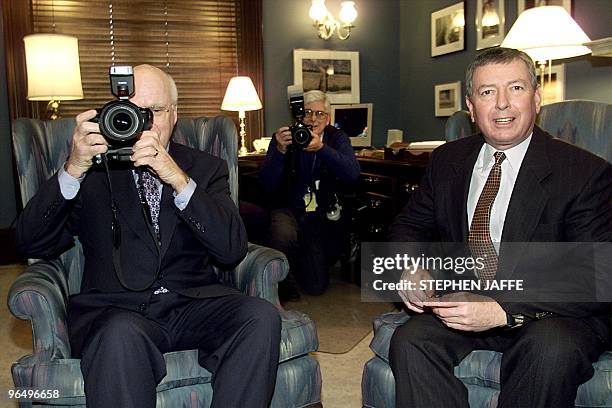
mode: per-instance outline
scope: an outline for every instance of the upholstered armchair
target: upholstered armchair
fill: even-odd
[[[553,135],[586,149],[611,161],[612,143],[611,137],[612,105],[588,101],[566,101],[547,105],[542,107],[538,120],[539,125]],[[406,322],[411,317],[405,311],[384,314],[374,321],[374,330],[375,334],[370,346],[375,355],[365,364],[362,380],[362,403],[364,407],[391,408],[395,406],[395,381],[388,362],[388,356],[390,340],[396,328]],[[468,391],[469,403],[471,407],[496,407],[500,388],[500,368],[502,354],[494,351],[476,350],[469,354],[454,370],[455,376],[461,379]],[[594,365],[595,374],[591,379],[579,387],[575,405],[581,407],[612,407],[612,351],[606,351]],[[450,117],[449,121],[458,119],[462,124],[469,115],[462,111]],[[446,140],[452,140],[469,135],[464,132]],[[454,123],[450,125],[455,129],[462,129]]]
[[[449,142],[454,140],[472,135],[478,131],[477,127],[471,120],[469,112],[464,110],[460,110],[453,113],[447,120],[445,124],[445,140]]]
[[[33,353],[20,358],[11,366],[15,387],[31,387],[43,390],[59,390],[60,398],[38,402],[48,406],[85,406],[84,387],[79,360],[72,357],[66,328],[66,309],[69,295],[79,293],[83,262],[81,247],[77,241],[77,245],[57,259],[45,261],[33,261],[16,280],[10,289],[8,299],[9,309],[17,318],[31,320],[33,332]],[[296,311],[284,311],[280,304],[277,293],[278,282],[285,278],[289,266],[284,255],[272,249],[250,244],[246,258],[232,271],[218,271],[222,279],[229,282],[248,295],[264,298],[277,306],[282,318],[282,332],[277,380],[271,406],[280,408],[309,406],[320,402],[321,378],[318,362],[307,353],[317,350],[318,343],[315,324],[308,316]],[[35,193],[41,184],[55,172],[67,157],[75,121],[71,118],[51,122],[29,119],[17,119],[13,125],[13,140],[22,199],[25,204]],[[209,407],[212,397],[211,374],[197,363],[197,350],[166,353],[167,375],[157,387],[157,406],[173,408],[182,407]],[[175,141],[200,149],[221,157],[228,162],[231,194],[234,201],[238,202],[237,138],[235,126],[229,118],[220,116],[212,118],[179,119],[173,135]],[[21,406],[32,406],[23,402]]]

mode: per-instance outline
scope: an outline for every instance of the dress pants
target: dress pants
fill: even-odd
[[[530,322],[521,328],[511,330],[495,329],[478,333],[466,332],[450,329],[431,314],[418,314],[410,318],[404,325],[397,328],[391,340],[389,355],[390,363],[396,382],[396,407],[468,407],[468,392],[462,382],[454,376],[453,370],[472,350],[479,349],[503,352],[501,367],[501,389],[497,407],[556,407],[573,407],[578,386],[593,376],[592,364],[604,350],[604,342],[598,338],[589,326],[579,319],[555,317]]]
[[[329,270],[340,257],[343,247],[343,226],[341,220],[333,221],[328,220],[324,214],[317,212],[306,213],[285,208],[272,210],[270,214],[270,239],[269,246],[282,252],[287,256],[290,266],[290,272],[301,288],[310,295],[321,295],[328,288],[330,279]]]
[[[156,404],[156,386],[167,373],[163,353],[198,348],[200,365],[212,372],[213,399],[211,407],[268,407],[274,390],[279,353],[281,323],[276,307],[264,300],[239,294],[220,297],[196,299],[169,292],[148,296],[149,300],[140,312],[116,306],[108,306],[101,312],[88,313],[86,300],[79,305],[80,315],[70,317],[75,327],[88,327],[88,333],[74,351],[75,355],[81,358],[81,368],[84,378],[87,407],[153,408]],[[86,319],[97,316],[86,324],[78,319]]]

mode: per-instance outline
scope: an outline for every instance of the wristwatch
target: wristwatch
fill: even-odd
[[[525,322],[526,316],[520,313],[510,314],[512,313],[506,313],[507,321],[506,326],[503,327],[506,329],[511,329],[518,328],[523,326]]]

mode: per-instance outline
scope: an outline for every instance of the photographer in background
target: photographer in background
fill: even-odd
[[[270,246],[285,253],[290,263],[290,275],[279,285],[279,295],[283,301],[299,299],[299,294],[293,284],[293,278],[305,292],[311,295],[321,295],[329,285],[329,269],[338,259],[342,250],[343,228],[341,203],[340,184],[354,183],[358,178],[360,170],[347,134],[330,125],[330,103],[325,93],[315,90],[303,94],[303,108],[304,124],[310,128],[312,139],[307,145],[299,145],[288,126],[281,127],[275,133],[260,171],[260,181],[266,191],[272,193],[271,206]],[[291,97],[292,112],[299,125],[300,119],[294,106],[295,98]],[[299,126],[293,125],[294,132]]]
[[[113,162],[109,159],[107,171],[92,164],[92,157],[107,153],[110,138],[101,134],[94,109],[76,116],[70,156],[64,166],[44,184],[27,205],[19,219],[16,244],[23,253],[35,258],[53,259],[74,244],[74,236],[78,236],[83,248],[85,262],[80,294],[70,296],[68,311],[68,327],[73,356],[81,359],[87,407],[156,407],[156,386],[167,373],[163,353],[197,348],[199,363],[213,374],[213,407],[267,407],[271,400],[276,377],[280,337],[280,318],[274,306],[264,300],[246,296],[220,283],[211,263],[234,265],[244,257],[247,249],[246,233],[237,209],[230,197],[227,164],[217,157],[170,141],[177,118],[177,92],[175,83],[169,75],[151,65],[141,65],[134,68],[134,93],[129,101],[150,112],[154,123],[133,142],[133,153]],[[138,119],[125,114],[108,117],[101,114],[100,123],[114,123],[120,132]]]

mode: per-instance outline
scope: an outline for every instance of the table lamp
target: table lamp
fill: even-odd
[[[28,88],[27,99],[34,101],[49,101],[47,111],[51,120],[59,119],[59,105],[61,100],[74,100],[83,99],[83,92],[81,80],[78,47],[78,41],[76,37],[58,34],[32,34],[24,37]]]
[[[583,45],[591,40],[589,38],[566,10],[560,6],[540,6],[525,10],[520,14],[500,46],[522,50],[540,65],[542,86],[544,85],[544,67],[548,61],[550,76],[551,62],[554,59],[563,59],[592,53],[590,49]]]
[[[248,154],[248,150],[246,146],[245,112],[261,109],[262,105],[254,86],[250,78],[246,76],[237,76],[230,79],[221,107],[222,110],[233,111],[239,111],[241,146],[239,150],[239,155],[244,156]]]

